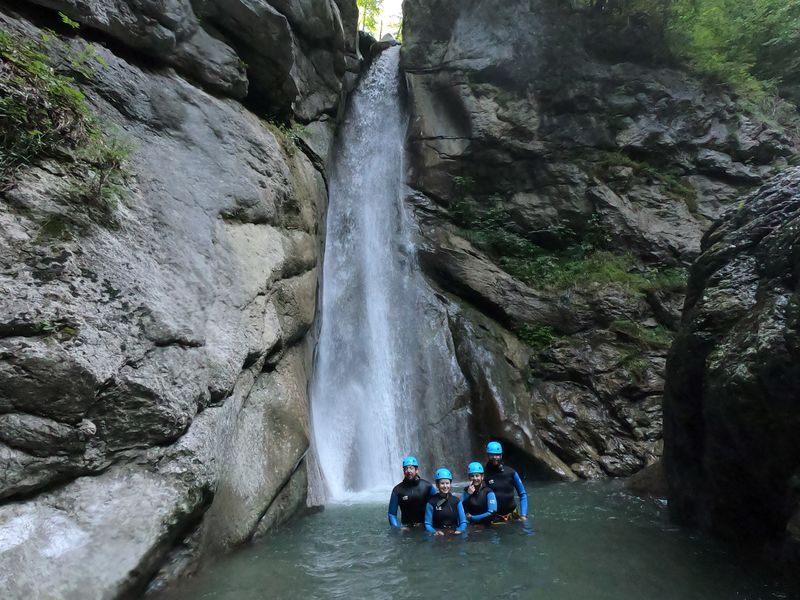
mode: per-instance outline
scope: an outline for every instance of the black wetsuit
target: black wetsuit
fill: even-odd
[[[403,526],[413,526],[424,522],[426,504],[432,493],[436,491],[431,483],[418,477],[411,481],[403,480],[392,489],[388,514],[389,520],[393,527],[401,526],[397,521],[397,508],[401,511],[401,522]]]
[[[440,493],[430,498],[427,503],[425,515],[425,526],[427,531],[434,534],[436,530],[445,529],[462,531],[466,529],[467,523],[463,506],[458,498],[450,492],[446,497],[442,497]]]
[[[495,494],[498,507],[497,511],[498,515],[506,515],[512,512],[517,506],[515,495],[517,492],[520,496],[520,513],[523,517],[527,515],[527,495],[523,485],[519,476],[514,469],[501,463],[496,467],[491,463],[485,464],[485,481],[491,487]]]
[[[465,490],[462,496],[462,502],[465,512],[470,515],[472,523],[476,523],[484,521],[488,523],[491,518],[496,514],[497,508],[496,496],[492,489],[483,483],[475,493],[471,495]]]

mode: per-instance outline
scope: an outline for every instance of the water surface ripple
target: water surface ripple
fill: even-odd
[[[462,599],[511,598],[626,600],[788,600],[800,597],[749,561],[732,554],[723,546],[669,525],[662,505],[626,495],[618,482],[555,484],[531,488],[535,514],[534,529],[527,531],[517,524],[472,532],[465,538],[432,538],[419,531],[403,534],[389,529],[385,521],[386,503],[333,504],[322,512],[299,519],[256,544],[220,561],[171,596],[170,600],[252,600],[292,598],[374,599],[419,598],[444,594]]]

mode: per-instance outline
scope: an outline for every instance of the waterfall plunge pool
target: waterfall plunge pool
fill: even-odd
[[[170,600],[363,599],[408,599],[445,595],[463,600],[478,598],[564,600],[787,600],[800,598],[800,590],[791,590],[755,564],[736,555],[720,544],[678,528],[668,523],[665,508],[656,501],[639,499],[624,492],[619,481],[538,485],[527,484],[534,513],[533,532],[526,532],[519,523],[471,532],[463,539],[456,536],[435,539],[421,531],[402,533],[390,530],[386,518],[389,490],[380,499],[361,496],[358,502],[328,505],[324,511],[296,519],[253,545],[220,560],[167,596]]]

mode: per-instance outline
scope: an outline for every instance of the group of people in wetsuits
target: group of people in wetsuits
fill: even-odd
[[[388,512],[389,523],[393,528],[407,530],[424,524],[425,530],[434,535],[460,534],[467,529],[468,524],[486,526],[500,522],[508,522],[514,519],[527,520],[528,510],[527,494],[518,473],[503,462],[503,450],[500,442],[492,441],[487,446],[487,461],[485,466],[478,462],[471,462],[466,469],[470,481],[460,498],[452,493],[452,473],[446,467],[435,470],[435,485],[419,477],[419,465],[416,457],[408,456],[403,459],[404,479],[394,487],[391,494]],[[519,507],[516,502],[516,495],[519,495]],[[398,521],[398,508],[401,515]]]

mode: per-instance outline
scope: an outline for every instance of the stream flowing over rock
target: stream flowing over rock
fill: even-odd
[[[796,139],[782,127],[766,124],[729,93],[656,61],[645,29],[620,37],[604,35],[604,14],[536,0],[469,2],[454,0],[405,0],[402,58],[408,89],[411,122],[408,139],[410,197],[420,228],[420,265],[446,306],[458,361],[469,383],[472,427],[478,440],[499,437],[520,454],[517,463],[538,476],[565,479],[630,475],[659,459],[662,443],[662,399],[666,353],[678,323],[685,285],[684,269],[699,253],[701,235],[723,211],[780,168],[797,149]]]
[[[771,181],[715,225],[703,239],[702,252],[692,268],[683,319],[668,360],[665,399],[665,445],[664,460],[669,487],[670,512],[682,522],[696,524],[733,540],[783,545],[783,557],[800,566],[800,404],[797,399],[800,385],[800,172],[797,168]]]
[[[130,147],[123,182],[105,198],[86,199],[75,193],[68,162],[50,159],[23,166],[3,191],[0,206],[0,504],[0,586],[4,598],[113,598],[140,594],[161,569],[150,589],[156,589],[196,564],[197,558],[232,548],[280,523],[305,504],[309,439],[308,381],[310,376],[322,236],[327,197],[325,174],[335,120],[359,67],[355,28],[356,2],[317,0],[286,2],[81,2],[44,0],[36,4],[59,10],[82,24],[77,34],[101,38],[90,55],[99,57],[90,76],[77,79],[103,126]],[[23,40],[50,40],[42,46],[56,59],[85,53],[87,43],[77,35],[55,38],[42,27],[59,27],[55,11],[0,3],[0,29]],[[269,123],[232,98],[242,98],[253,109],[311,122],[291,129]]]

